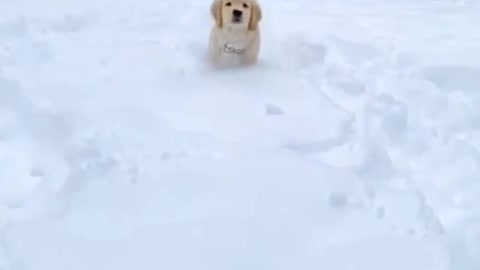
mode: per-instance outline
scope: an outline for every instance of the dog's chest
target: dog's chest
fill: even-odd
[[[242,45],[247,41],[248,37],[248,32],[244,31],[237,30],[233,29],[225,29],[227,30],[223,31],[221,36],[222,36],[223,41],[228,42],[233,44]]]
[[[221,37],[218,39],[219,43],[218,45],[221,49],[223,53],[230,54],[241,54],[247,48],[248,42],[249,37],[247,32],[243,31],[238,31],[234,29],[227,29],[221,33]]]
[[[235,65],[245,62],[250,44],[249,41],[251,37],[248,32],[244,29],[231,29],[225,28],[218,32],[216,36],[217,62],[218,64],[226,66]]]

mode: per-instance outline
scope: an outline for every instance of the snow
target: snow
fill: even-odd
[[[248,69],[212,71],[204,59],[212,20],[209,13],[210,1],[167,0],[159,1],[68,0],[0,1],[0,270],[169,269],[214,269],[445,270],[480,270],[480,95],[480,33],[473,28],[480,23],[480,2],[473,0],[344,0],[263,0],[262,47],[259,65]]]

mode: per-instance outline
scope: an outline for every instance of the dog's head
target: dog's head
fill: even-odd
[[[229,26],[241,28],[247,28],[251,31],[255,31],[258,27],[258,24],[262,17],[262,12],[260,7],[256,0],[215,0],[211,5],[211,11],[212,15],[216,21],[217,27],[221,28],[225,26]]]

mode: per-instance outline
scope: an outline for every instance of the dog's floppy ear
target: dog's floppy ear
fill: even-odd
[[[213,0],[213,1],[210,8],[211,10],[211,14],[215,20],[218,28],[221,28],[223,24],[222,11],[222,4],[223,0]]]
[[[248,28],[250,31],[254,31],[257,30],[258,26],[258,23],[261,21],[262,17],[262,11],[261,6],[256,2],[258,1],[252,1],[251,9],[251,14],[249,22]]]

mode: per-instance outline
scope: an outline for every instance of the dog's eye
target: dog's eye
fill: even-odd
[[[228,7],[232,5],[232,3],[230,2],[228,2],[224,5],[228,6]]]
[[[245,3],[243,5],[244,8],[249,8],[249,5]]]

